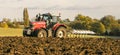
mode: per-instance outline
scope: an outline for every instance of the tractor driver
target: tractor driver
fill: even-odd
[[[52,17],[50,13],[45,13],[47,14],[43,14],[43,18],[46,22],[47,27],[49,28],[50,25],[52,20]]]
[[[42,15],[40,13],[36,15],[36,21],[42,21],[44,19],[40,16]]]
[[[44,16],[43,18],[47,25],[48,26],[50,22],[50,20],[49,16]]]

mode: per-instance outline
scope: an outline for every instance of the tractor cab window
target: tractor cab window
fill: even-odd
[[[47,16],[43,16],[43,18],[45,21],[49,19],[49,17]]]
[[[53,16],[52,18],[52,22],[57,22],[57,18],[59,18],[57,16]]]

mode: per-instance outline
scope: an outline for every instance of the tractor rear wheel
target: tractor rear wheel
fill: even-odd
[[[64,27],[59,27],[56,31],[55,37],[61,37],[59,38],[66,37],[67,33],[66,35],[66,28]]]
[[[40,29],[38,32],[37,37],[47,37],[47,31],[43,29]]]

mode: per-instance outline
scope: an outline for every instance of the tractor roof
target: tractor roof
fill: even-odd
[[[42,14],[44,17],[44,15],[47,16],[53,16],[49,13]]]

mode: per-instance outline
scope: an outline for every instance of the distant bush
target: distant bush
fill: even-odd
[[[5,22],[1,22],[0,25],[2,28],[8,28],[8,24]]]

